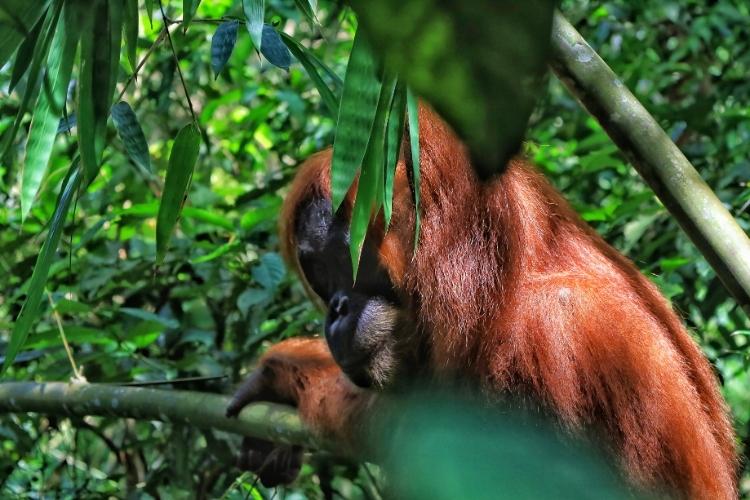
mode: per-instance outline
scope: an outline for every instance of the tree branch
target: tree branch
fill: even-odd
[[[330,445],[315,438],[306,430],[293,408],[267,403],[255,403],[245,408],[237,418],[226,418],[224,413],[230,398],[222,395],[190,391],[164,390],[103,384],[49,382],[45,383],[21,382],[0,383],[0,412],[35,412],[63,416],[82,416],[91,415],[171,422],[177,422],[203,428],[210,428],[243,435],[267,439],[271,441],[299,445],[309,448],[323,448],[332,449]]]
[[[726,288],[745,311],[750,314],[750,240],[711,189],[651,115],[567,20],[558,12],[554,17],[552,32],[552,69],[570,91],[601,124],[604,129],[623,152],[711,265]]]

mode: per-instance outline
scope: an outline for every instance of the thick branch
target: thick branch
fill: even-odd
[[[648,112],[574,28],[560,13],[556,13],[553,23],[552,38],[552,67],[559,78],[601,124],[604,129],[625,154],[709,262],[724,285],[746,312],[750,312],[750,240],[731,215],[683,154]]]
[[[215,394],[188,391],[166,390],[98,384],[50,382],[44,383],[20,382],[0,383],[0,412],[34,412],[64,416],[82,416],[91,415],[175,422],[262,438],[277,442],[296,444],[311,448],[326,447],[305,429],[294,410],[288,407],[265,403],[256,403],[245,408],[236,419],[223,416],[230,398]]]

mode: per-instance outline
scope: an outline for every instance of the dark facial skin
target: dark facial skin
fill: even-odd
[[[302,206],[297,215],[295,229],[298,245],[298,256],[302,272],[313,290],[328,306],[325,328],[325,336],[333,357],[350,379],[356,384],[363,387],[382,387],[389,384],[398,368],[398,332],[403,329],[407,318],[386,271],[379,263],[376,247],[368,236],[363,247],[356,284],[353,280],[349,246],[348,220],[340,216],[332,216],[330,200],[317,198]]]

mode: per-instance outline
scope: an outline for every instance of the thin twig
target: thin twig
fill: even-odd
[[[168,28],[165,31],[175,62],[178,73],[188,104],[193,121],[196,127],[200,128],[198,122],[189,93],[188,89],[181,70],[178,57],[170,34]],[[159,0],[159,5],[162,16],[165,21],[168,19],[164,10],[162,0]]]
[[[168,31],[168,27],[165,26],[156,39],[149,48],[133,72],[125,83],[122,90],[117,99],[118,103],[120,101],[126,92],[128,87],[135,79],[138,73],[145,64],[150,56],[154,51],[157,46],[163,41],[165,35]]]
[[[57,325],[62,341],[74,374],[73,381],[80,382],[86,382],[86,379],[80,371],[74,359],[72,351],[66,337],[62,323],[62,320],[55,306],[51,293],[47,290],[45,290],[52,309],[52,313]]]

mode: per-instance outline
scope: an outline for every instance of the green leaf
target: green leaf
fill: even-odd
[[[92,13],[82,34],[81,57],[77,119],[79,150],[87,184],[97,176],[106,137],[106,126],[118,73],[122,20],[122,12],[114,0],[96,0],[91,7]]]
[[[265,302],[273,298],[268,289],[261,289],[251,288],[244,291],[237,299],[236,303],[238,310],[246,314],[251,307]]]
[[[153,18],[154,4],[154,0],[144,0],[144,4],[148,18],[149,18],[150,26],[153,30]]]
[[[397,84],[390,109],[388,113],[385,152],[384,194],[383,198],[384,224],[387,231],[390,224],[392,213],[393,191],[396,167],[398,161],[403,138],[406,115],[406,86],[401,82],[397,82]]]
[[[263,30],[265,9],[264,0],[242,0],[243,11],[247,21],[246,26],[249,32],[253,44],[258,52],[260,52],[262,45],[262,34]]]
[[[239,247],[242,243],[238,240],[234,239],[219,246],[212,251],[207,254],[192,259],[189,261],[193,264],[198,264],[208,262],[220,257],[226,254],[234,249]]]
[[[50,222],[47,235],[38,257],[28,286],[27,295],[20,312],[14,324],[5,356],[2,373],[9,367],[25,343],[31,327],[38,316],[38,312],[51,264],[54,259],[61,236],[64,224],[73,198],[81,184],[82,173],[78,156],[72,164],[64,181],[59,195],[54,213]]]
[[[239,22],[234,20],[220,24],[217,28],[212,38],[211,47],[211,63],[216,79],[228,61],[236,44]]]
[[[270,252],[263,255],[260,259],[260,263],[252,269],[253,279],[266,289],[273,289],[279,285],[283,279],[286,273],[286,269],[282,258],[276,253]]]
[[[196,11],[200,3],[200,0],[183,0],[183,21],[182,26],[184,31],[186,31],[195,14]]]
[[[347,193],[362,164],[375,117],[382,84],[382,71],[362,33],[358,31],[355,37],[345,76],[344,87],[339,108],[331,169],[331,191],[333,211],[337,210]]]
[[[285,44],[297,60],[302,64],[319,93],[324,104],[332,116],[338,116],[339,100],[324,81],[317,70],[315,61],[317,58],[306,48],[299,43],[293,38],[282,32],[280,35]]]
[[[283,69],[288,70],[291,62],[291,56],[289,50],[282,40],[277,31],[271,25],[264,24],[262,31],[262,39],[261,52],[266,59],[272,64]]]
[[[421,222],[420,193],[420,160],[419,126],[418,107],[418,99],[411,89],[407,87],[407,110],[411,150],[412,168],[412,176],[414,191],[415,223],[414,244],[414,250],[416,250],[419,240]]]
[[[122,307],[118,310],[128,316],[142,320],[158,323],[167,328],[174,329],[179,327],[179,322],[172,318],[168,318],[146,310],[127,307]]]
[[[360,256],[371,218],[378,212],[383,201],[384,187],[385,143],[388,114],[391,108],[397,82],[395,75],[389,74],[382,85],[376,109],[376,113],[361,170],[355,202],[352,211],[350,226],[350,251],[353,268],[353,275],[356,281]]]
[[[382,0],[375,2],[352,0],[349,4],[357,13],[358,29],[367,33],[372,44],[413,89],[429,101],[469,145],[474,167],[481,178],[488,178],[502,171],[511,157],[519,151],[529,118],[537,97],[543,93],[540,85],[547,70],[553,13],[556,3],[552,0],[529,0],[522,2],[499,2],[495,0],[479,0],[450,2],[435,0]]]
[[[0,68],[4,67],[14,52],[29,34],[36,23],[47,11],[50,0],[3,0],[0,4],[0,13],[8,18],[8,22],[4,22],[0,24]]]
[[[17,52],[9,85],[9,91],[12,91],[23,76],[31,63],[36,45],[44,23],[44,17],[40,17],[29,34],[23,41]]]
[[[135,72],[137,65],[137,47],[139,31],[139,23],[138,0],[125,0],[124,23],[124,34],[126,41],[126,54],[132,71]]]
[[[157,265],[162,263],[166,254],[169,242],[181,212],[197,160],[200,146],[200,132],[195,124],[188,124],[179,131],[171,150],[164,187],[157,217],[156,237],[157,253]]]
[[[314,12],[313,7],[311,4],[310,0],[295,0],[295,4],[300,11],[301,11],[313,26],[319,24]]]
[[[26,149],[26,155],[22,173],[21,196],[21,218],[25,219],[37,194],[49,162],[60,119],[62,115],[80,34],[80,20],[83,13],[80,8],[80,4],[76,2],[65,3],[62,21],[58,23],[56,33],[52,43],[47,63],[46,85],[39,94],[32,117]]]
[[[43,38],[35,46],[26,86],[17,115],[10,130],[6,135],[6,141],[3,149],[2,158],[6,157],[14,144],[15,138],[23,118],[28,109],[32,97],[37,89],[42,72],[42,68],[46,60],[50,44],[55,33],[57,24],[64,2],[61,0],[55,0],[55,2],[47,12],[41,29]]]
[[[149,173],[152,173],[149,150],[145,136],[135,113],[127,102],[121,101],[113,106],[111,110],[112,117],[119,136],[123,142],[126,151],[130,159],[140,168]]]

